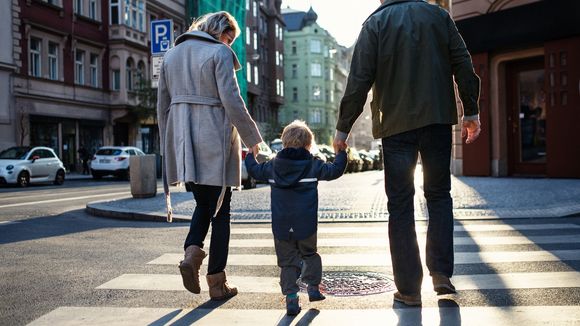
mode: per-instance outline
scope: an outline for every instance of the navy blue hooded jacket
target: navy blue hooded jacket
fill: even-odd
[[[258,164],[251,153],[246,156],[245,162],[249,175],[255,179],[269,182],[271,186],[272,229],[275,238],[281,240],[303,240],[314,234],[317,230],[318,195],[317,188],[318,180],[331,180],[339,178],[345,171],[347,160],[346,151],[339,152],[335,159],[334,163],[327,163],[315,158],[305,148],[285,148],[277,154],[275,158],[267,162]]]

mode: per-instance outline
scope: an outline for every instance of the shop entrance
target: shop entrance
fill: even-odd
[[[507,89],[507,131],[509,147],[508,159],[509,163],[508,174],[513,175],[546,175],[546,159],[549,154],[546,150],[546,130],[547,126],[546,111],[546,97],[544,87],[545,74],[544,65],[544,56],[515,61],[510,63],[506,66]]]

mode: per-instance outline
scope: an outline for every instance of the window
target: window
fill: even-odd
[[[59,46],[58,44],[53,42],[49,42],[48,45],[48,71],[49,79],[54,80],[58,80],[58,50]]]
[[[138,17],[137,28],[140,31],[145,31],[145,18],[144,20],[145,14],[145,6],[143,0],[139,0],[138,2],[137,17]]]
[[[284,94],[284,81],[282,80],[280,81],[281,87],[280,96],[282,96],[283,98]]]
[[[112,72],[112,88],[114,91],[118,91],[120,90],[120,86],[121,74],[119,69],[114,69]]]
[[[145,63],[142,61],[140,61],[137,66],[136,83],[137,88],[142,90],[145,84]]]
[[[62,7],[61,2],[60,4],[60,0],[40,0],[43,2],[47,3],[51,5]]]
[[[334,71],[335,70],[331,69],[329,71],[329,80],[333,81],[334,79]]]
[[[277,23],[275,23],[275,37],[278,38],[279,36],[279,27]]]
[[[119,24],[120,20],[120,16],[119,18],[120,12],[120,7],[119,0],[110,0],[110,19],[111,25],[115,25]]]
[[[321,44],[320,40],[310,40],[310,52],[313,53],[321,53]]]
[[[297,48],[296,41],[292,41],[292,54],[295,55],[297,54]]]
[[[279,95],[280,95],[280,80],[278,79],[276,79],[276,94]]]
[[[330,102],[333,103],[334,103],[334,91],[335,90],[331,89],[330,94]]]
[[[132,59],[128,59],[126,63],[126,86],[127,90],[132,91],[133,91],[134,87],[134,83],[133,72],[134,66],[133,61]]]
[[[312,89],[312,99],[315,100],[320,100],[321,98],[321,89],[319,85],[314,85]]]
[[[245,5],[246,11],[249,11],[250,9],[250,0],[245,0]]]
[[[75,52],[75,83],[80,85],[84,85],[84,60],[85,52],[77,49]]]
[[[295,86],[293,89],[292,96],[292,101],[294,102],[298,102],[298,90]]]
[[[98,58],[99,58],[97,54],[91,53],[90,56],[90,85],[93,87],[98,87]]]
[[[252,67],[250,63],[248,61],[247,63],[246,72],[247,82],[251,83],[252,79],[251,74],[252,76]]]
[[[250,27],[246,26],[246,43],[247,45],[251,45],[251,32]]]
[[[311,111],[310,116],[310,123],[315,124],[317,124],[321,122],[321,113],[319,109],[314,109],[316,110]]]
[[[279,62],[280,60],[280,66],[283,66],[283,54],[281,53],[279,53],[279,58],[280,56]]]
[[[259,85],[259,71],[258,66],[254,66],[254,83],[257,85]]]
[[[145,12],[145,6],[143,0],[125,0],[125,7],[123,20],[124,24],[140,31],[144,32],[145,30],[144,22]]]
[[[89,17],[92,19],[97,20],[97,4],[96,0],[89,0]]]
[[[256,1],[254,0],[253,3],[253,9],[252,7],[253,13],[253,17],[257,17],[257,6],[258,6]]]
[[[83,0],[74,0],[74,10],[75,14],[82,15],[83,13]]]
[[[297,78],[297,64],[292,64],[292,78],[295,79]]]
[[[312,63],[311,66],[311,76],[316,77],[320,77],[322,76],[321,65],[320,63]]]
[[[31,38],[30,41],[30,75],[36,77],[41,77],[41,40],[36,38]]]
[[[258,50],[258,41],[257,34],[255,31],[253,34],[254,48],[254,50]]]
[[[279,66],[280,64],[280,59],[279,52],[280,51],[276,50],[275,55],[276,59],[275,57],[276,65]]]

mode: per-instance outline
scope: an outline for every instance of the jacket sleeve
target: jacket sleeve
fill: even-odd
[[[373,21],[369,20],[362,28],[355,46],[345,92],[340,104],[339,113],[336,129],[340,131],[348,134],[357,119],[363,111],[364,107],[369,91],[374,83],[376,75],[377,59],[377,41],[378,39],[376,31],[372,27]]]
[[[230,49],[225,45],[220,47],[214,56],[216,70],[215,75],[220,99],[225,109],[226,114],[232,123],[237,129],[244,143],[250,148],[263,141],[256,124],[250,115],[241,96],[235,73],[233,55]]]
[[[465,116],[471,116],[479,114],[479,104],[478,104],[480,92],[480,80],[474,71],[471,57],[461,36],[458,31],[454,22],[447,12],[442,10],[447,17],[447,23],[449,38],[449,50],[453,74],[458,87],[460,99],[463,103],[463,112]]]
[[[247,153],[245,160],[245,164],[249,175],[254,179],[264,181],[268,181],[269,175],[267,171],[267,166],[265,165],[269,162],[259,163],[257,162],[253,154],[254,153]]]
[[[328,180],[328,181],[336,179],[343,175],[346,168],[347,159],[346,158],[346,151],[340,151],[336,156],[333,163],[323,163],[318,173],[317,179],[322,180]]]

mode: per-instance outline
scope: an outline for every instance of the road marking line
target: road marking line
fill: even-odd
[[[131,194],[130,190],[129,192],[123,192],[103,194],[84,196],[65,198],[38,201],[32,202],[28,202],[12,204],[4,205],[0,205],[0,208],[4,208],[24,206],[41,204],[68,201],[83,199],[88,199],[98,197],[116,196],[125,195],[129,195]]]
[[[541,244],[561,244],[580,243],[580,235],[559,235],[557,236],[518,236],[496,237],[454,237],[454,244],[457,245],[518,245]],[[388,236],[383,237],[337,238],[318,238],[318,247],[388,247],[389,243]],[[241,248],[273,248],[274,244],[272,237],[267,239],[231,239],[229,246]],[[418,243],[423,247],[426,241],[425,236],[418,236]],[[206,246],[209,248],[209,241]]]
[[[455,253],[455,264],[480,264],[530,262],[536,261],[540,262],[563,261],[576,260],[580,259],[580,250],[556,250],[554,251],[483,252],[465,252]],[[391,266],[391,257],[387,251],[385,253],[365,254],[356,253],[350,254],[325,254],[321,255],[324,266]],[[277,260],[275,255],[245,254],[230,254],[228,257],[228,265],[235,266],[277,266]],[[178,265],[183,258],[183,254],[177,254],[167,253],[147,263],[153,265]],[[425,254],[421,251],[422,261],[425,261]]]
[[[515,289],[573,288],[580,287],[580,272],[572,272],[521,273],[491,274],[459,275],[452,278],[453,283],[458,290]],[[124,290],[167,291],[187,291],[183,286],[181,275],[173,274],[124,274],[97,287],[97,289]],[[280,293],[279,277],[260,277],[238,276],[228,276],[228,282],[237,286],[241,293]],[[422,287],[424,293],[432,293],[431,277],[424,277]],[[208,291],[207,282],[200,282],[202,291]]]
[[[517,225],[497,224],[471,225],[455,225],[454,231],[461,232],[474,232],[497,231],[518,231],[541,230],[566,229],[580,229],[580,225],[566,223],[568,224],[521,224]],[[386,226],[362,227],[324,227],[319,224],[318,231],[319,234],[350,234],[354,233],[358,234],[362,233],[373,234],[388,234],[388,230]],[[271,234],[272,232],[271,228],[258,227],[254,228],[231,228],[231,234]],[[426,226],[416,226],[416,232],[426,232],[427,228]]]
[[[300,324],[321,325],[426,325],[524,325],[528,326],[545,325],[576,325],[580,319],[580,306],[508,306],[506,307],[472,307],[381,309],[359,309],[345,310],[325,309],[321,310],[303,309],[301,313],[294,317],[286,317],[283,309],[217,309],[145,308],[103,307],[60,307],[28,324],[34,326],[48,326],[59,325],[63,326],[90,325],[189,325],[193,324],[201,326],[211,325],[238,325],[242,326],[269,325],[296,325]]]

